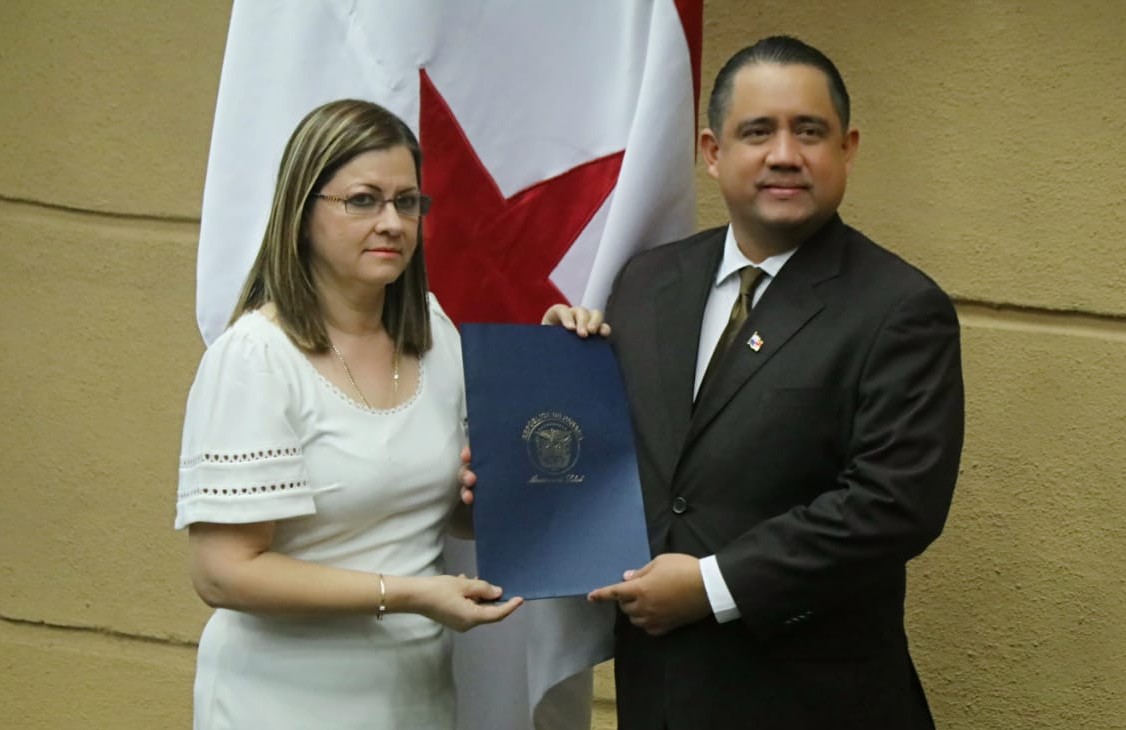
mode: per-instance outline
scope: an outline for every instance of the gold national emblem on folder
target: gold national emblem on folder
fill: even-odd
[[[574,471],[580,459],[583,434],[577,422],[565,414],[558,412],[542,412],[528,421],[521,433],[529,459],[536,472],[530,479],[528,483],[581,483],[585,476]]]

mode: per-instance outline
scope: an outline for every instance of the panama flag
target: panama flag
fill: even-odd
[[[602,308],[619,267],[637,250],[687,235],[694,227],[694,137],[702,24],[702,0],[410,0],[235,0],[218,96],[204,195],[197,274],[197,318],[208,344],[224,330],[264,232],[282,149],[297,122],[314,107],[337,98],[368,98],[394,111],[417,131],[423,151],[422,189],[435,200],[424,222],[424,245],[431,288],[454,321],[538,322],[547,306],[562,301]],[[610,657],[609,610],[577,600],[533,601],[503,623],[457,636],[455,660],[460,730],[590,727],[590,665]],[[446,571],[473,574],[471,544],[450,541]]]

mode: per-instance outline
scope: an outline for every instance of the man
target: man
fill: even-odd
[[[963,394],[957,317],[949,299],[931,279],[842,222],[837,213],[860,137],[849,125],[849,98],[838,70],[821,52],[791,37],[769,37],[737,53],[718,74],[700,141],[703,158],[726,203],[731,224],[637,255],[621,270],[606,312],[631,404],[653,560],[620,583],[591,592],[590,600],[618,602],[621,612],[616,632],[616,681],[620,730],[702,730],[714,728],[910,730],[935,727],[908,651],[904,627],[905,565],[941,533],[952,496],[963,437]],[[600,321],[553,308],[544,320],[597,332]]]

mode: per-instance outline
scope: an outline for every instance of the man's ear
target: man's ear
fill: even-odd
[[[700,131],[699,140],[700,150],[706,166],[709,175],[714,178],[718,178],[718,171],[716,167],[720,153],[720,145],[716,134],[710,128],[706,128]]]
[[[860,132],[855,128],[850,128],[845,135],[843,142],[846,166],[846,173],[851,174],[852,165],[858,151],[860,140]]]

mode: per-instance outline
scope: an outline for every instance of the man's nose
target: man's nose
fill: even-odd
[[[799,167],[801,159],[799,142],[790,131],[781,131],[772,138],[766,161],[769,166],[792,167]]]

